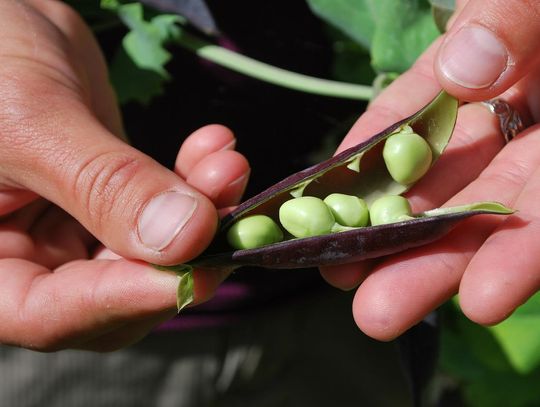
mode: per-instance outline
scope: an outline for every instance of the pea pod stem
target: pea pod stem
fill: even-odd
[[[286,70],[248,57],[233,51],[195,37],[187,33],[183,33],[177,40],[177,43],[202,58],[242,74],[276,85],[308,93],[354,100],[371,100],[373,93],[372,87],[368,86],[341,82],[318,78]]]

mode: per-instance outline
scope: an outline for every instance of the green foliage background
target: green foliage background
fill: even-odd
[[[439,373],[436,382],[437,393],[460,392],[463,404],[476,407],[493,406],[520,407],[540,405],[540,388],[536,385],[540,380],[540,295],[536,294],[503,323],[487,328],[476,325],[465,318],[460,311],[457,298],[442,307],[442,344]],[[335,52],[334,75],[336,80],[372,85],[374,95],[386,84],[410,67],[416,59],[439,34],[437,26],[442,27],[453,7],[453,0],[327,0],[306,0],[313,13],[328,24],[328,36],[333,39]],[[160,13],[144,7],[140,3],[115,0],[104,0],[99,4],[93,0],[66,1],[78,9],[96,32],[123,24],[128,30],[110,66],[111,77],[122,104],[132,100],[146,105],[163,91],[164,84],[170,79],[165,66],[172,56],[166,47],[174,44],[182,46],[185,41],[184,27],[187,22],[181,15]]]

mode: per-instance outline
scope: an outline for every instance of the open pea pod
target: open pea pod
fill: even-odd
[[[447,234],[457,222],[472,216],[482,214],[512,214],[512,210],[497,202],[480,202],[467,205],[435,209],[415,215],[409,220],[384,225],[364,227],[336,233],[300,239],[293,239],[249,250],[239,250],[200,257],[193,262],[191,266],[208,267],[217,267],[225,265],[234,267],[247,266],[255,266],[280,269],[302,268],[347,263],[384,256],[432,242]]]
[[[443,236],[459,221],[478,214],[509,214],[513,211],[495,202],[484,202],[452,208],[440,208],[414,215],[407,220],[383,225],[354,228],[350,230],[303,238],[286,237],[286,240],[251,249],[232,250],[225,238],[228,229],[237,221],[251,215],[266,215],[275,220],[279,219],[279,209],[284,202],[299,196],[313,196],[321,198],[335,192],[362,197],[369,204],[383,195],[401,195],[414,184],[401,184],[391,176],[383,158],[385,140],[407,128],[424,138],[431,150],[431,167],[443,152],[452,135],[457,115],[458,101],[443,91],[436,98],[416,113],[394,124],[366,141],[344,151],[330,159],[292,175],[243,203],[223,220],[216,238],[207,251],[187,265],[172,266],[177,270],[186,270],[192,267],[225,267],[256,266],[271,268],[298,268],[347,263],[386,255],[429,243]]]

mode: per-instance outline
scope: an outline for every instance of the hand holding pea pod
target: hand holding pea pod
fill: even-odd
[[[435,168],[407,194],[414,210],[423,210],[433,206],[458,204],[493,197],[518,211],[509,218],[473,219],[464,222],[446,237],[435,243],[373,263],[365,262],[322,269],[323,276],[334,285],[348,290],[358,286],[353,306],[353,313],[360,328],[370,336],[383,340],[395,338],[457,292],[462,310],[473,321],[483,324],[493,324],[503,320],[540,288],[540,246],[536,236],[540,223],[537,216],[540,155],[540,131],[537,124],[530,127],[505,146],[497,118],[480,104],[467,104],[460,107],[455,133],[448,149]],[[447,38],[437,41],[417,62],[412,69],[397,80],[377,99],[360,119],[344,141],[342,148],[355,144],[394,121],[398,117],[419,108],[419,99],[428,99],[439,86],[432,69],[434,62],[437,76],[447,90],[465,100],[479,101],[499,96],[518,109],[527,124],[538,123],[540,112],[534,102],[540,99],[540,77],[538,65],[532,62],[540,48],[537,40],[540,27],[531,10],[514,1],[460,2],[464,11],[456,18]],[[510,58],[503,61],[516,61],[516,65],[498,67],[504,70],[500,79],[489,63],[483,72],[475,71],[487,86],[465,86],[465,79],[456,83],[442,63],[457,61],[465,47],[449,45],[460,30],[467,30],[472,26],[501,35]],[[467,45],[468,57],[477,68],[487,61],[476,57],[476,48],[486,44],[481,42]],[[523,20],[511,16],[517,13],[527,13]],[[472,74],[472,68],[468,67],[460,73]],[[466,64],[454,65],[455,69],[464,68]]]
[[[245,159],[233,150],[234,138],[230,131],[220,126],[204,127],[190,137],[179,154],[180,165],[172,172],[121,140],[122,128],[119,112],[108,81],[105,62],[89,29],[77,14],[61,1],[0,1],[0,129],[0,297],[3,303],[0,318],[0,343],[45,350],[75,347],[87,349],[112,350],[139,340],[157,324],[176,313],[176,274],[159,272],[145,262],[178,262],[196,256],[213,237],[217,221],[216,208],[237,203],[247,180],[249,168]],[[195,273],[195,303],[207,299],[224,277],[223,273]],[[226,173],[225,177],[211,177],[217,173]],[[186,233],[180,238],[175,237],[183,229]]]

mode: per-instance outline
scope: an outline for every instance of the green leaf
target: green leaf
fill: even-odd
[[[513,315],[503,322],[490,328],[507,355],[509,360],[515,369],[521,373],[528,373],[540,365],[540,293],[535,295],[524,305],[516,310]]]
[[[170,77],[164,67],[171,57],[170,53],[163,48],[144,32],[136,31],[132,31],[124,37],[122,43],[123,47],[126,52],[131,58],[137,67],[143,69],[152,71],[157,73],[164,78],[168,79]]]
[[[367,49],[339,30],[330,27],[327,31],[329,37],[333,44],[333,48],[334,54],[332,72],[332,78],[343,82],[356,83],[370,85],[375,77],[375,73],[370,64],[371,57]]]
[[[145,19],[143,6],[139,3],[122,4],[115,0],[102,0],[102,6],[116,11],[120,19],[130,30],[122,40],[122,49],[118,51],[111,65],[111,79],[118,95],[119,102],[124,103],[133,100],[146,104],[154,97],[162,93],[164,82],[169,79],[169,75],[165,68],[172,56],[165,47],[170,41],[177,40],[181,35],[181,27],[177,24],[185,21],[179,15],[159,14],[149,20]]]
[[[179,314],[183,309],[194,301],[194,287],[193,268],[187,264],[180,264],[173,266],[163,266],[152,264],[152,266],[158,270],[173,272],[178,276],[177,297],[177,310]]]
[[[163,15],[155,17],[150,21],[144,21],[143,8],[141,4],[135,3],[121,6],[118,10],[118,14],[121,19],[131,30],[124,38],[122,42],[123,46],[127,53],[138,67],[144,69],[156,72],[164,78],[168,78],[168,74],[163,66],[171,59],[171,54],[164,48],[164,44],[171,39],[171,35],[178,36],[179,34],[178,27],[174,28],[174,24],[181,21],[179,16],[173,15]]]
[[[119,104],[124,104],[131,101],[135,101],[146,106],[155,97],[161,95],[164,89],[164,81],[163,77],[151,70],[142,69],[136,66],[123,47],[120,47],[110,65],[110,78],[116,92]]]
[[[372,65],[377,72],[405,72],[439,34],[432,17],[430,5],[427,0],[307,0],[314,13],[349,36],[359,44],[371,50]]]
[[[430,0],[432,8],[432,12],[435,23],[440,32],[443,33],[446,31],[446,25],[448,21],[452,15],[455,9],[455,0]]]
[[[427,2],[418,0],[378,0],[376,10],[376,29],[372,43],[372,64],[377,72],[403,72],[409,68],[419,56],[434,40],[439,34],[431,15],[431,11]]]
[[[193,285],[194,283],[192,270],[179,276],[179,281],[177,289],[177,312],[179,313],[187,306],[194,302],[194,289]]]
[[[104,9],[113,10],[117,10],[121,4],[119,0],[101,0],[100,3],[100,7]]]
[[[498,372],[488,371],[482,379],[468,384],[465,391],[467,406],[478,407],[491,407],[495,406],[514,407],[532,407],[540,405],[540,392],[538,388],[538,383],[540,380],[540,371],[536,371],[530,375],[524,376],[511,372]]]
[[[452,383],[459,385],[467,406],[482,407],[502,406],[509,407],[529,407],[540,405],[540,388],[536,385],[540,380],[540,369],[538,368],[526,374],[516,372],[505,351],[491,330],[478,325],[467,319],[454,304],[448,303],[443,308],[443,315],[441,346],[440,370],[446,378],[450,377]]]
[[[500,346],[489,330],[468,320],[462,313],[455,297],[453,301],[444,306],[442,340],[441,364],[444,370],[467,381],[479,380],[490,371],[504,372],[513,370]]]
[[[164,43],[177,41],[182,34],[182,31],[178,23],[182,24],[186,21],[183,18],[177,15],[166,14],[158,15],[151,19],[151,25],[156,29],[160,39]]]
[[[375,21],[372,12],[372,7],[376,4],[377,0],[307,0],[309,6],[314,13],[332,25],[338,28],[360,44],[366,48],[370,48],[375,30]]]

